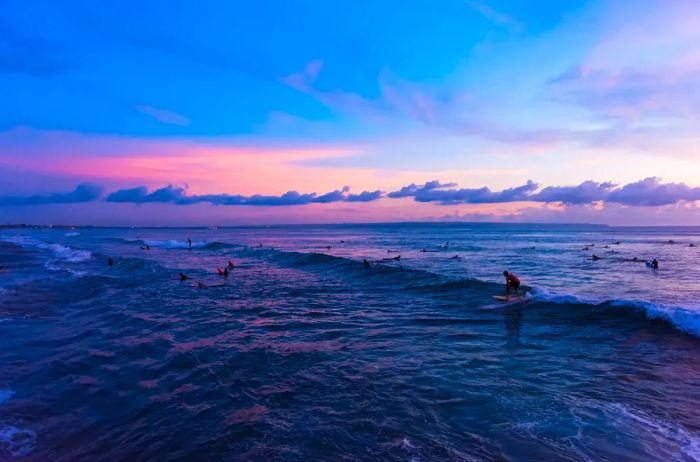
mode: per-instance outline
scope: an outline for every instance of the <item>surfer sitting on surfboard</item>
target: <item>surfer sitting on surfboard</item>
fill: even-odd
[[[510,293],[510,289],[513,289],[514,293],[519,296],[519,292],[518,290],[520,286],[520,281],[518,277],[514,274],[504,270],[503,274],[506,280],[505,289],[505,297],[509,297]]]

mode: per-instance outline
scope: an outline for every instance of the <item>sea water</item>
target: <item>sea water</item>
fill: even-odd
[[[0,230],[0,353],[0,461],[172,461],[211,460],[376,461],[577,460],[700,461],[700,246],[700,228],[616,228],[600,226],[461,224],[433,223],[192,229],[9,228]],[[500,303],[491,297],[503,293],[504,269],[519,275],[524,295],[520,302]],[[235,264],[227,278],[216,274],[230,260]],[[659,270],[650,269],[643,261],[658,258]],[[191,279],[180,282],[180,271]]]

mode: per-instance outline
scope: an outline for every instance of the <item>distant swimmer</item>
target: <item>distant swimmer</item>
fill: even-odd
[[[227,265],[229,270],[234,268],[234,263],[230,260],[229,260]]]
[[[593,261],[602,259],[603,258],[596,255],[594,253],[591,258],[592,261],[593,259]]]
[[[190,249],[191,251],[192,246],[192,242],[190,238],[187,239],[188,243],[188,249]]]
[[[420,250],[421,253],[425,253],[426,251],[426,249],[424,249]]]
[[[200,288],[204,288],[207,286],[202,282],[200,281],[197,283],[197,287]]]
[[[453,260],[461,260],[461,257],[458,255],[454,255],[454,256],[450,258]]]
[[[503,274],[505,278],[506,282],[505,287],[505,297],[509,297],[511,288],[517,296],[519,294],[519,288],[521,283],[519,278],[514,274],[504,270]]]
[[[108,266],[111,267],[115,264],[114,263],[111,257],[108,257],[107,262]]]
[[[401,259],[401,255],[398,255],[398,256],[390,258],[383,258],[382,261],[399,261]]]
[[[184,281],[190,279],[189,277],[184,274],[185,273],[180,272],[179,275],[179,279],[180,281]]]
[[[366,259],[363,260],[363,264],[365,267],[369,267],[371,266],[370,262]]]
[[[670,239],[670,240],[667,241],[668,244],[674,244],[675,242],[675,241]]]

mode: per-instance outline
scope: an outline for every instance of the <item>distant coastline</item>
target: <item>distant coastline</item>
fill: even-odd
[[[599,228],[606,228],[625,227],[596,223],[567,223],[525,222],[521,223],[505,222],[436,221],[416,221],[394,222],[369,222],[347,223],[295,223],[287,224],[283,223],[273,224],[208,225],[199,225],[194,226],[178,225],[148,226],[135,226],[123,225],[113,226],[91,225],[74,225],[64,224],[46,225],[21,223],[15,224],[0,224],[0,229],[205,229],[216,228],[221,229],[234,228],[255,228],[288,227],[327,226],[385,226],[390,225],[429,226],[433,225],[452,226],[466,225],[485,226],[509,226],[516,227],[539,226],[572,227],[581,226]],[[663,228],[671,227],[675,228],[684,227],[692,228],[694,226],[626,226],[628,227]]]

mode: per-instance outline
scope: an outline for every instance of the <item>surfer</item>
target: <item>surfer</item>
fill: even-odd
[[[691,242],[689,245],[689,247],[695,247],[695,244]]]
[[[458,255],[454,255],[454,256],[450,258],[453,260],[461,260],[461,257]]]
[[[504,270],[503,274],[505,278],[506,282],[505,287],[505,297],[509,297],[511,288],[517,296],[518,294],[519,296],[520,279],[514,274]]]
[[[651,262],[651,268],[656,269],[660,268],[659,267],[659,264],[657,259],[655,257]]]
[[[111,257],[108,257],[107,262],[108,266],[111,267],[115,264],[114,263]]]
[[[184,281],[190,279],[189,277],[184,274],[185,273],[180,272],[179,275],[179,279],[180,281]]]
[[[191,250],[192,246],[192,242],[190,238],[187,239],[188,243],[188,249]]]
[[[227,265],[228,269],[233,269],[234,267],[233,261],[229,260]]]
[[[145,246],[141,247],[142,250],[150,250],[150,247],[147,243]]]
[[[364,267],[370,267],[371,264],[370,263],[367,259],[364,259],[363,262]]]
[[[402,258],[401,257],[399,254],[398,256],[390,258],[383,258],[382,261],[398,261]]]
[[[603,258],[596,255],[594,253],[590,259],[594,261],[599,260]]]

